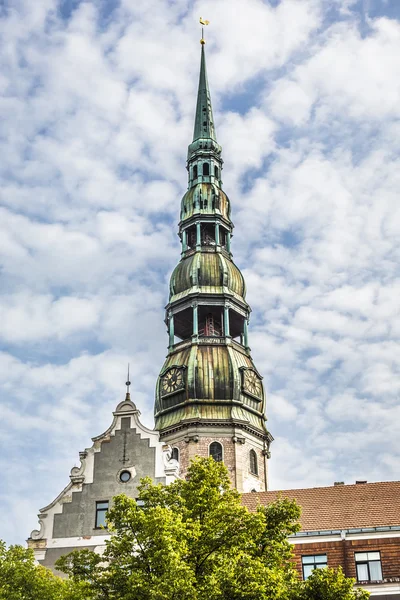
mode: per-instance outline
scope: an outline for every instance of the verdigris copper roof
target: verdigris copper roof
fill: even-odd
[[[230,220],[230,202],[224,191],[214,183],[206,182],[202,182],[195,185],[188,190],[183,196],[181,204],[181,221],[190,218],[195,214],[204,215],[211,215],[218,214],[228,221]]]
[[[201,52],[201,59],[197,100],[193,140],[194,141],[200,138],[209,138],[216,141],[216,137],[214,123],[211,100],[208,81],[205,57],[204,45],[202,45]]]
[[[228,345],[222,344],[211,345],[205,344],[197,344],[174,351],[167,356],[157,384],[155,415],[157,429],[164,429],[180,422],[184,414],[185,419],[232,419],[248,423],[259,429],[263,429],[264,398],[256,400],[243,393],[241,367],[255,369],[251,356],[239,348],[239,344]],[[185,388],[173,397],[174,411],[168,411],[168,404],[164,398],[161,407],[160,400],[160,382],[163,375],[168,369],[175,366],[186,367]]]
[[[232,261],[221,253],[211,252],[208,253],[199,251],[182,259],[173,272],[170,281],[170,300],[176,295],[191,289],[195,286],[201,287],[204,293],[223,293],[225,288],[242,298],[244,300],[246,292],[245,282],[243,276],[240,271]]]
[[[221,427],[230,426],[246,429],[261,439],[268,448],[272,437],[267,430],[264,417],[265,399],[260,376],[253,365],[248,340],[248,323],[251,310],[245,299],[246,291],[244,278],[232,259],[231,244],[233,227],[230,202],[222,187],[222,148],[217,142],[207,78],[204,49],[202,45],[200,73],[193,140],[188,149],[187,171],[188,175],[188,189],[182,198],[179,229],[181,243],[181,259],[171,275],[169,301],[166,307],[166,322],[169,336],[168,355],[157,381],[155,407],[155,425],[163,436],[195,424],[216,423]]]

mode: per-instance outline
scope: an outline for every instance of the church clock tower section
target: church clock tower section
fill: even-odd
[[[231,241],[233,226],[229,199],[223,190],[221,176],[223,164],[220,147],[216,138],[205,60],[204,40],[201,40],[201,64],[193,140],[188,149],[188,189],[182,200],[179,229],[182,250],[181,259],[171,275],[169,303],[166,308],[166,322],[169,334],[168,354],[157,381],[155,408],[155,422],[161,440],[173,447],[173,457],[179,460],[181,476],[185,476],[190,460],[196,456],[213,456],[215,460],[222,460],[228,468],[233,485],[242,492],[267,490],[267,460],[270,456],[269,447],[273,439],[266,427],[265,398],[262,378],[251,359],[248,332],[248,323],[251,310],[245,299],[246,289],[243,276],[232,260]]]

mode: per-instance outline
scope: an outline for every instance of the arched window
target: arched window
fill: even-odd
[[[213,442],[210,444],[209,451],[209,455],[217,462],[222,462],[223,458],[223,452],[222,445],[218,442]]]
[[[252,448],[249,453],[250,471],[253,475],[258,475],[258,470],[257,455],[256,453]]]
[[[218,171],[218,167],[216,166],[214,166],[214,175],[217,179],[219,176]]]
[[[209,163],[205,162],[204,164],[203,162],[203,176],[209,176],[210,172],[210,170]]]
[[[198,176],[198,169],[197,165],[194,165],[193,168],[193,177],[195,180]]]
[[[172,450],[171,460],[172,459],[173,459],[179,462],[179,449],[176,447],[175,446]]]

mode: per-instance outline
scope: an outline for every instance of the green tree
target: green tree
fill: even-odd
[[[353,578],[346,578],[340,566],[337,570],[329,568],[319,569],[315,569],[307,580],[301,584],[296,600],[368,600],[370,595],[367,591],[353,588],[355,581]]]
[[[117,496],[108,514],[110,526],[114,533],[101,560],[88,551],[77,551],[61,559],[57,566],[77,581],[90,581],[97,599],[142,600],[262,600],[288,598],[288,593],[297,583],[297,576],[292,563],[292,551],[286,537],[299,529],[298,520],[301,511],[294,501],[282,499],[266,507],[260,507],[256,513],[251,513],[241,504],[239,492],[232,489],[226,468],[212,459],[197,459],[190,466],[187,479],[178,481],[168,486],[154,485],[149,478],[142,481],[139,492],[140,505],[124,495]]]
[[[335,600],[363,600],[367,596],[353,594],[351,581],[346,587],[337,574],[327,579],[326,588],[330,590],[347,590],[347,594],[326,596],[318,595],[326,576],[313,575],[307,582],[301,582],[294,567],[292,549],[287,537],[299,530],[300,507],[293,501],[282,498],[267,506],[261,506],[252,514],[241,504],[240,493],[232,489],[226,468],[212,459],[198,459],[190,465],[187,480],[180,480],[168,486],[153,484],[150,479],[143,480],[139,489],[140,504],[124,495],[115,497],[113,506],[108,513],[109,528],[114,532],[102,557],[88,550],[76,551],[60,559],[56,566],[78,583],[89,582],[94,600],[310,600],[335,598]]]
[[[0,600],[89,600],[90,596],[90,586],[85,583],[77,583],[72,580],[64,580],[54,575],[50,570],[35,564],[33,551],[17,545],[11,546],[7,549],[6,544],[0,540]]]

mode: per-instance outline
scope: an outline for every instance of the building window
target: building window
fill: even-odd
[[[96,503],[96,509],[95,528],[107,527],[106,526],[106,514],[108,510],[109,506],[109,502],[107,501],[99,501],[97,502]]]
[[[175,446],[172,450],[172,453],[171,458],[179,462],[179,449],[176,447]]]
[[[129,471],[125,470],[123,470],[120,474],[119,476],[120,480],[122,483],[126,483],[130,481],[131,477],[131,473]]]
[[[311,574],[314,569],[319,569],[323,568],[327,566],[327,554],[322,554],[320,555],[316,555],[302,556],[302,561],[303,579],[306,580]]]
[[[214,166],[214,175],[217,179],[219,177],[218,168],[217,166]]]
[[[212,442],[209,448],[209,455],[217,462],[222,462],[223,458],[223,452],[222,445],[218,442]]]
[[[251,474],[258,476],[258,468],[257,455],[256,453],[252,448],[249,453],[250,471]]]
[[[355,558],[357,574],[357,579],[360,583],[360,581],[380,581],[383,579],[382,574],[382,569],[381,565],[380,552],[378,551],[376,552],[363,552],[355,553]]]
[[[197,165],[194,165],[193,170],[193,178],[196,179],[198,175],[198,169]]]
[[[209,176],[210,172],[210,170],[209,163],[205,162],[207,163],[203,163],[203,176]]]

